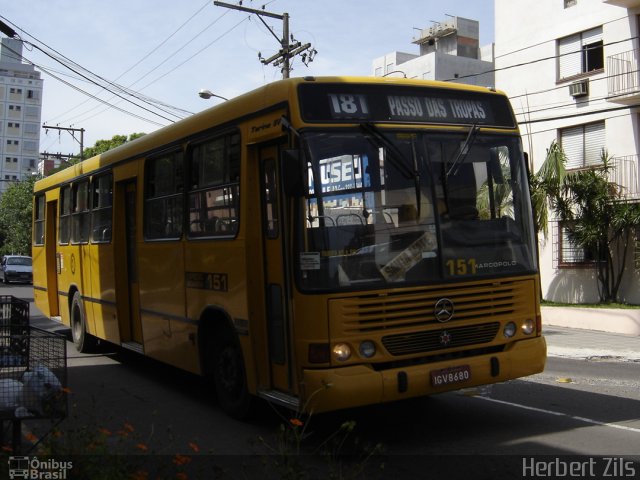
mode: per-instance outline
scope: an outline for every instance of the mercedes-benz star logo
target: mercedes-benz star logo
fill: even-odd
[[[449,321],[453,317],[454,313],[454,304],[450,299],[446,298],[441,298],[436,302],[434,310],[434,315],[437,320],[442,323]]]

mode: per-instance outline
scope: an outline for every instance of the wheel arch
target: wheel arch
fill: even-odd
[[[215,344],[225,335],[230,336],[239,343],[239,338],[231,317],[226,310],[221,307],[213,305],[209,305],[203,311],[200,317],[197,335],[200,367],[203,375],[207,376],[211,374],[208,367],[207,356],[209,353],[209,348],[215,347]]]
[[[72,318],[72,307],[74,295],[80,291],[77,285],[75,284],[70,284],[67,296],[68,309],[70,321],[71,324]]]

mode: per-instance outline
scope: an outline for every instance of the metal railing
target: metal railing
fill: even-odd
[[[620,186],[621,189],[620,193],[622,198],[626,200],[636,200],[640,199],[640,184],[639,165],[640,159],[639,155],[630,155],[626,156],[615,157],[611,158],[611,163],[613,167],[611,171],[609,180]]]
[[[640,93],[640,77],[638,69],[639,62],[640,50],[636,49],[607,57],[607,77],[608,93],[609,97]]]

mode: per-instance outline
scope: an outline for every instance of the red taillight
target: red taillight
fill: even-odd
[[[309,344],[308,357],[309,363],[317,363],[315,364],[324,363],[330,363],[330,351],[329,344]]]

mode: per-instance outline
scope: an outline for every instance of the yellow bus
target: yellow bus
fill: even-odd
[[[70,327],[76,348],[86,352],[98,338],[212,379],[221,408],[237,418],[246,415],[257,397],[303,412],[320,412],[405,399],[517,378],[543,371],[547,349],[541,330],[539,274],[527,174],[518,128],[506,95],[492,89],[418,80],[345,77],[307,77],[279,81],[262,87],[38,181],[34,193],[33,253],[35,301],[40,311]]]

